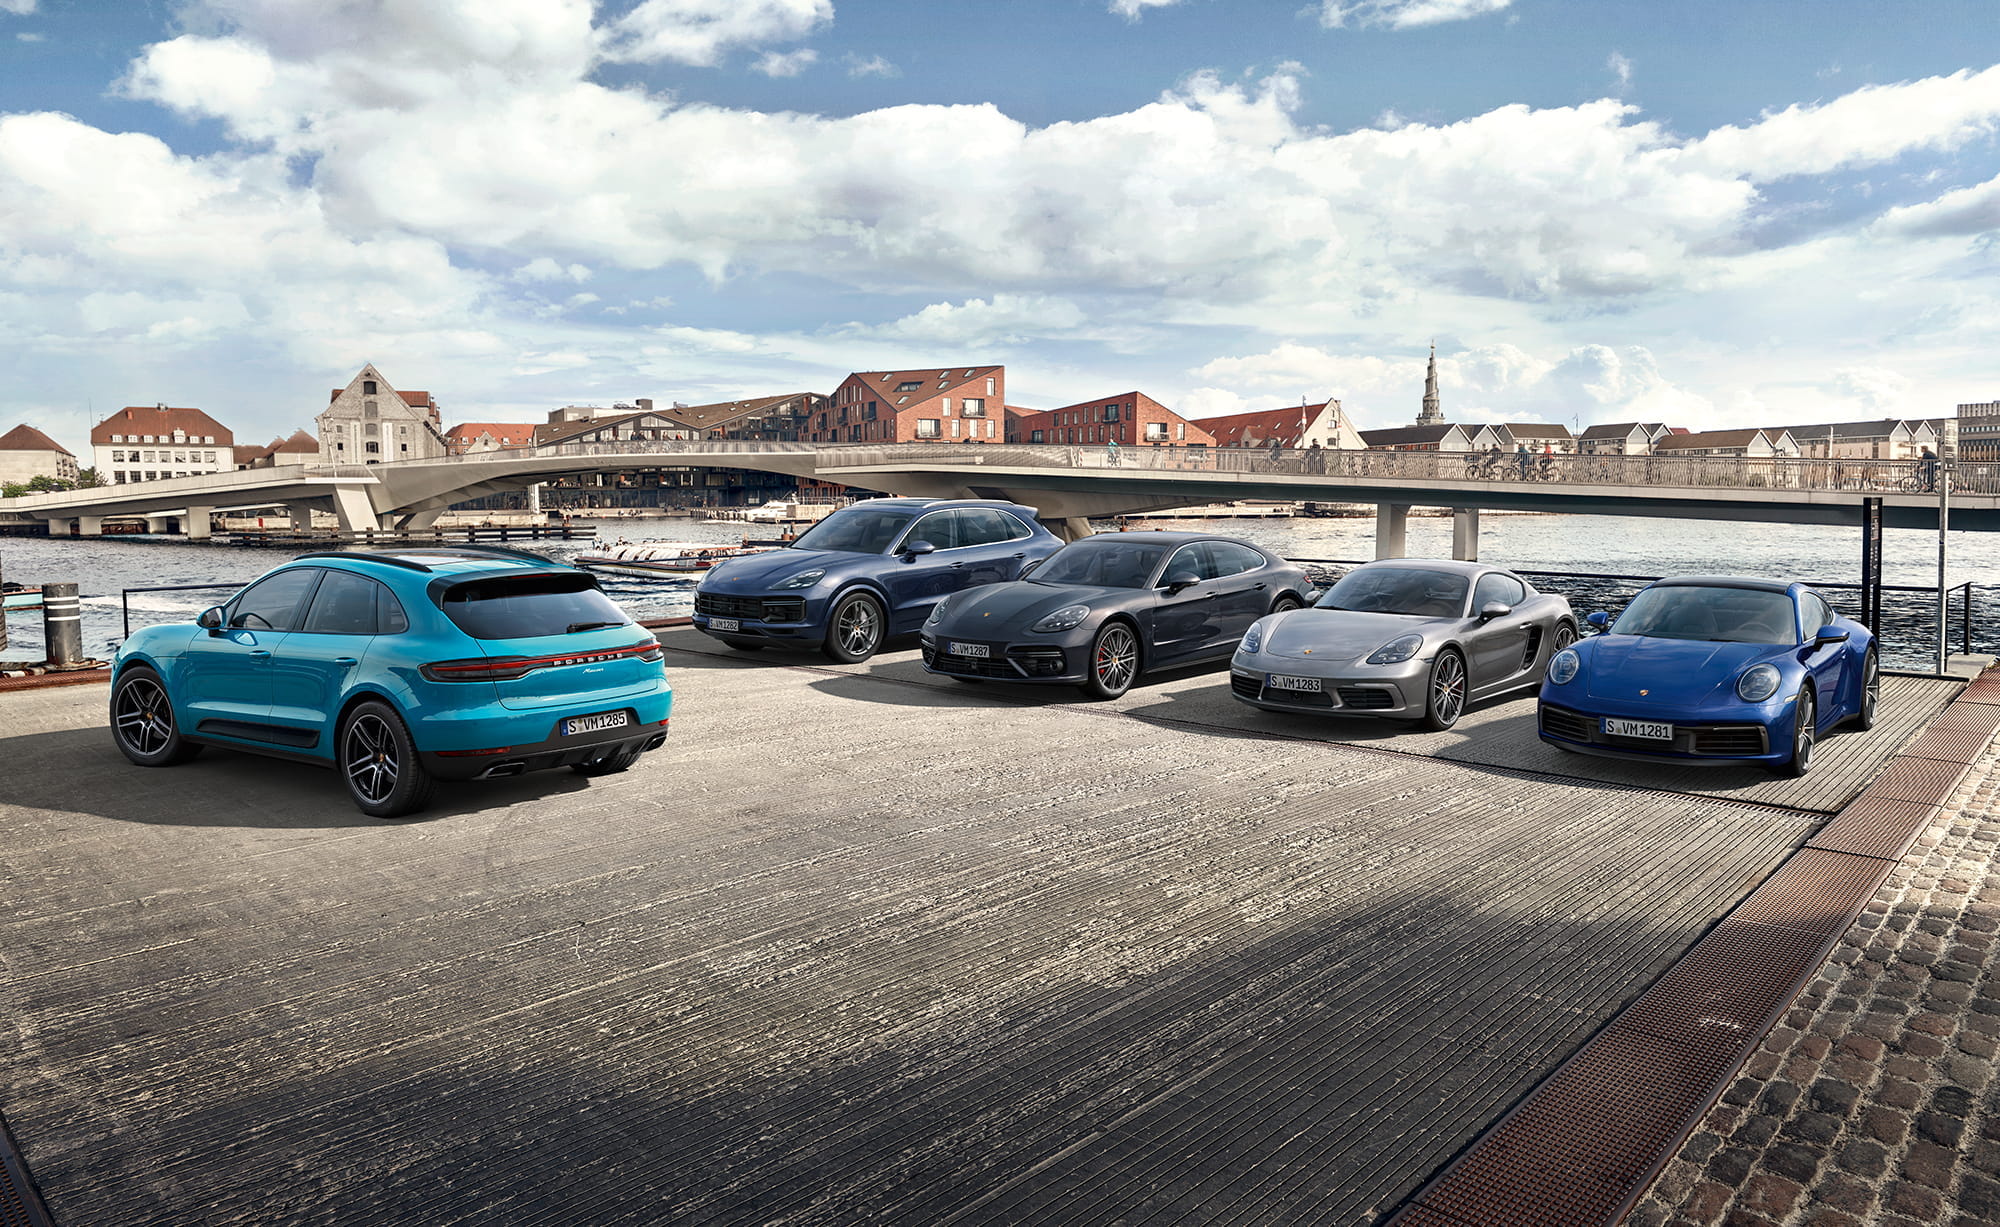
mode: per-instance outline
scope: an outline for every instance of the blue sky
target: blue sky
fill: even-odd
[[[849,370],[1003,363],[1013,403],[1044,409],[1136,387],[1193,417],[1338,395],[1364,429],[1412,419],[1435,338],[1447,413],[1471,420],[1668,420],[1698,428],[1936,414],[2000,395],[1994,234],[2000,230],[2000,7],[1987,0],[1287,0],[606,0],[0,0],[0,353],[0,430],[27,420],[81,453],[90,422],[124,404],[199,405],[254,442],[309,425],[330,389],[373,360],[397,386],[432,390],[449,420],[535,420],[558,405],[648,398],[693,403],[835,385]]]

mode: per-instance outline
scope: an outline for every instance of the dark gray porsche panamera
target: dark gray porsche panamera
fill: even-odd
[[[1190,532],[1101,533],[1065,545],[1023,579],[960,592],[937,604],[921,631],[924,666],[928,671],[960,679],[1075,684],[1095,699],[1120,696],[1145,671],[1227,658],[1250,625],[1266,614],[1300,607],[1314,590],[1301,567],[1239,539]]]

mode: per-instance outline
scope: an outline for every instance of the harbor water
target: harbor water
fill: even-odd
[[[1861,549],[1859,528],[1642,518],[1488,513],[1481,518],[1481,559],[1525,571],[1554,573],[1530,578],[1538,587],[1568,596],[1579,613],[1616,612],[1642,583],[1588,578],[1593,575],[1740,574],[1793,578],[1832,586],[1857,581]],[[0,579],[25,585],[75,581],[83,594],[85,654],[107,658],[123,635],[127,598],[132,627],[191,618],[289,556],[292,551],[190,544],[176,538],[65,538],[0,537]],[[1884,535],[1884,583],[1927,589],[1886,594],[1882,631],[1885,666],[1923,670],[1934,665],[1937,627],[1937,536],[1934,530],[1887,530]],[[1240,537],[1294,559],[1352,561],[1373,557],[1373,518],[1135,520],[1133,530],[1196,529]],[[1951,535],[1947,587],[1972,582],[1971,647],[1976,652],[2000,653],[2000,534],[1966,532]],[[745,534],[776,535],[772,527],[734,522],[624,519],[597,521],[598,544],[650,538],[739,545]],[[606,576],[602,586],[637,619],[672,617],[691,613],[695,577],[667,581]],[[1411,557],[1450,557],[1452,529],[1450,516],[1411,516],[1406,544]],[[8,617],[9,644],[0,661],[31,661],[42,657],[40,614],[33,612]],[[522,546],[564,560],[593,546],[589,541],[522,542]],[[1829,586],[1825,595],[1850,615],[1858,608],[1855,589]],[[126,589],[219,584],[209,591],[123,593]],[[1950,651],[1960,648],[1960,611],[1954,595],[1950,620]]]

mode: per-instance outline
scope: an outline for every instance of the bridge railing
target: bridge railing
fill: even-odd
[[[743,440],[634,439],[499,449],[441,459],[455,463],[559,457],[684,455],[720,463],[732,456],[813,455],[819,468],[902,466],[915,461],[950,465],[1296,476],[1398,481],[1517,483],[1623,487],[1925,494],[1935,491],[1936,468],[1921,460],[1738,456],[1485,454],[1470,452],[980,443],[839,444]],[[2000,495],[2000,465],[1957,463],[1951,469],[1952,488],[1971,494]],[[365,475],[369,466],[318,466],[328,476]],[[437,464],[437,459],[394,464]]]

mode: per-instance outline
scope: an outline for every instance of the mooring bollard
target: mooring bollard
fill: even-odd
[[[42,596],[47,663],[51,666],[77,665],[83,660],[78,585],[74,583],[43,584]]]
[[[4,609],[4,598],[0,598],[0,651],[4,651],[8,646],[6,615]],[[0,592],[4,592],[4,582],[0,582]],[[4,573],[0,571],[0,580],[4,580]]]

